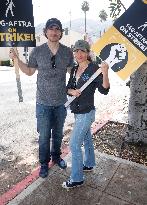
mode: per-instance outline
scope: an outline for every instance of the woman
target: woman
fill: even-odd
[[[94,73],[95,73],[98,68],[96,64],[92,62],[89,55],[90,51],[90,46],[86,41],[82,40],[78,40],[75,44],[74,49],[74,53],[75,59],[77,63],[77,66],[73,67],[71,71],[70,78],[67,87],[67,91],[68,95],[77,97],[70,105],[71,110],[74,114],[75,118],[75,121],[70,141],[70,148],[72,156],[72,161],[71,174],[70,179],[65,182],[63,182],[62,187],[67,189],[82,185],[84,182],[83,171],[91,171],[95,165],[95,159],[94,148],[92,140],[91,129],[91,124],[94,122],[95,118],[94,95],[96,88],[98,88],[99,92],[106,95],[109,91],[110,86],[109,82],[108,73],[108,66],[105,62],[100,65],[102,72],[85,90],[81,93],[79,89],[90,77]],[[83,160],[82,149],[81,149],[83,143],[84,145],[85,154],[84,157],[84,162]]]

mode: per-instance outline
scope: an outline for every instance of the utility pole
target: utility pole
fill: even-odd
[[[69,25],[69,44],[71,48],[71,9],[69,12],[69,20],[70,18]]]
[[[69,27],[71,31],[71,9],[69,13],[70,20],[70,24]]]
[[[85,14],[85,35],[86,33],[86,11],[84,12]]]

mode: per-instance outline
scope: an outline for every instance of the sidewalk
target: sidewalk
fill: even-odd
[[[16,197],[7,204],[10,205],[72,205],[134,205],[147,205],[147,169],[145,166],[141,165],[108,155],[96,152],[96,166],[92,173],[86,173],[85,178],[85,182],[83,186],[69,190],[63,189],[61,185],[68,177],[70,172],[71,160],[71,156],[69,153],[65,158],[68,163],[68,167],[66,171],[64,170],[60,170],[55,164],[51,169],[48,178],[46,179],[39,178],[29,186],[22,192]]]

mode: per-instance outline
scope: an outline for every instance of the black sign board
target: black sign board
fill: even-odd
[[[135,2],[129,7],[128,11],[123,14],[122,15],[114,24],[114,27],[123,35],[138,49],[146,56],[147,56],[147,1],[145,0],[135,0]]]
[[[32,0],[0,0],[0,47],[34,47],[36,46],[35,35],[33,12]]]

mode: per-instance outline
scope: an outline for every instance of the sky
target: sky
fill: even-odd
[[[67,22],[71,19],[72,20],[79,18],[84,18],[84,12],[82,12],[81,8],[82,2],[85,0],[32,0],[33,4],[34,24],[35,26],[41,23],[45,23],[49,18],[55,17],[61,20],[62,24],[63,22]],[[87,17],[88,19],[99,20],[98,15],[99,17],[99,13],[103,8],[107,13],[109,16],[109,8],[108,10],[109,4],[109,0],[87,0],[89,3],[90,10],[87,13]],[[133,2],[133,0],[122,0],[122,1],[127,9]],[[70,14],[71,11],[71,16]]]

